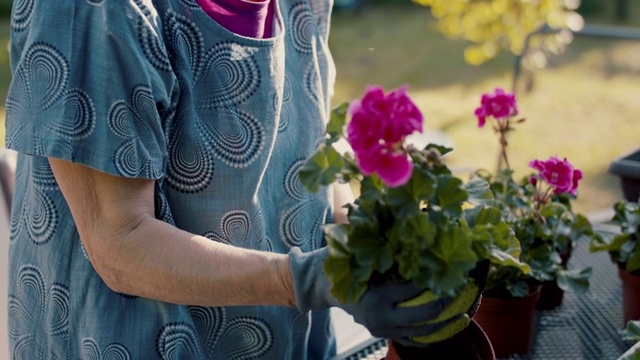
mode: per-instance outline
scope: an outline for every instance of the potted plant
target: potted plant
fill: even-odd
[[[591,242],[590,251],[592,252],[607,251],[613,263],[617,265],[619,276],[622,282],[623,302],[623,313],[624,325],[633,320],[640,320],[640,245],[638,239],[640,236],[640,203],[635,201],[621,200],[613,205],[614,215],[609,224],[617,226],[621,232],[617,233],[603,233],[603,236],[596,238]]]
[[[405,142],[405,138],[415,131],[422,132],[422,114],[407,95],[405,86],[387,93],[378,86],[368,87],[362,99],[336,107],[327,126],[327,138],[299,171],[300,181],[312,192],[336,182],[348,182],[357,187],[357,199],[347,206],[349,224],[326,224],[324,229],[330,251],[324,270],[332,284],[332,294],[343,302],[355,302],[372,283],[395,282],[410,282],[436,296],[454,296],[475,281],[481,288],[487,273],[481,264],[517,267],[526,274],[528,267],[518,261],[519,245],[512,231],[503,220],[501,209],[491,205],[493,197],[487,182],[479,177],[466,182],[454,176],[441,157],[452,150],[432,143],[421,150]],[[468,328],[468,320],[454,325],[456,335],[423,348],[409,348],[393,342],[388,359],[403,357],[406,352],[420,352],[420,358],[450,358],[455,354],[465,354],[464,358],[493,358],[493,353],[485,357],[477,346],[484,342],[491,349],[484,333],[472,322]],[[336,150],[335,144],[345,138],[353,150],[342,154]],[[458,304],[468,310],[470,318],[476,308],[471,304]]]
[[[569,290],[582,293],[588,289],[591,268],[568,270],[566,266],[573,243],[583,236],[596,236],[589,221],[572,210],[571,201],[576,195],[578,184],[583,174],[568,161],[554,156],[544,160],[533,160],[528,164],[536,171],[519,181],[514,180],[514,173],[510,166],[507,154],[507,133],[514,130],[514,125],[525,121],[516,117],[518,110],[515,95],[498,88],[494,93],[483,95],[481,105],[476,111],[480,128],[485,125],[487,118],[494,118],[494,129],[498,135],[500,147],[500,163],[496,175],[480,169],[476,174],[489,182],[495,197],[495,204],[502,209],[505,220],[513,229],[521,247],[520,260],[530,266],[531,272],[523,272],[515,267],[505,267],[497,263],[492,264],[479,310],[476,319],[492,341],[497,356],[501,358],[514,354],[528,353],[531,345],[534,308],[550,309],[560,305],[563,290]]]

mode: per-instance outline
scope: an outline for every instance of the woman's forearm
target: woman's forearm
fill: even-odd
[[[92,261],[106,284],[115,291],[180,304],[209,306],[262,305],[284,305],[295,306],[288,256],[239,248],[212,241],[204,237],[190,234],[161,221],[148,217],[114,242],[113,239],[94,239],[103,243],[112,243],[110,245],[94,248]]]
[[[115,176],[63,160],[49,158],[51,167],[72,214],[86,252],[95,269],[108,286],[115,291],[173,303],[208,306],[261,305],[296,305],[293,290],[288,256],[239,248],[213,241],[201,236],[196,236],[155,218],[154,195],[155,181],[147,179],[134,179]]]

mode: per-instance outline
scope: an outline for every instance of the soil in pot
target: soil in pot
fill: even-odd
[[[628,322],[632,320],[640,320],[640,271],[636,271],[631,273],[627,272],[622,266],[618,266],[618,274],[622,282],[623,302],[623,327],[625,327]]]
[[[487,297],[486,294],[482,297],[479,309],[474,318],[487,335],[491,342],[497,358],[507,358],[512,355],[521,355],[528,354],[531,348],[534,329],[534,322],[535,306],[540,294],[540,286],[538,286],[535,291],[526,296],[521,298],[511,297]]]
[[[389,344],[389,350],[384,360],[411,360],[434,359],[476,360],[495,360],[495,355],[490,340],[477,323],[472,320],[468,327],[451,339],[436,343],[424,348],[406,347],[392,341]]]

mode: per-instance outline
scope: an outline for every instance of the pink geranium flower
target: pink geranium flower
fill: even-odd
[[[553,156],[545,161],[535,159],[529,163],[529,166],[539,171],[538,176],[549,184],[554,190],[556,194],[568,193],[575,195],[577,191],[579,180],[583,179],[583,174],[581,170],[577,169],[565,158],[561,160],[557,157]]]
[[[515,98],[515,94],[506,92],[501,88],[497,87],[493,94],[483,94],[481,100],[481,106],[474,111],[478,119],[478,126],[481,127],[485,125],[487,117],[491,116],[497,119],[507,118],[508,117],[518,115],[518,110]]]
[[[347,139],[355,154],[358,165],[364,175],[377,174],[388,186],[392,187],[404,185],[411,177],[413,167],[412,162],[404,150],[403,142],[406,137],[416,131],[423,132],[423,118],[422,114],[406,93],[408,87],[404,86],[385,94],[382,88],[378,86],[370,86],[366,90],[362,99],[354,101],[350,104],[348,111],[351,116],[347,129]]]

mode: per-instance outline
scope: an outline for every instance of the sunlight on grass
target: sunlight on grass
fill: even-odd
[[[425,114],[427,131],[442,133],[452,139],[455,149],[447,158],[451,166],[460,170],[461,176],[477,168],[496,169],[498,144],[490,125],[479,130],[473,111],[479,105],[480,95],[499,86],[510,90],[515,59],[506,53],[479,68],[464,64],[462,59],[463,43],[448,39],[433,30],[428,12],[421,8],[401,7],[367,8],[359,14],[336,14],[330,39],[336,62],[338,77],[334,102],[346,101],[360,96],[366,84],[379,84],[388,89],[409,83],[409,93]],[[518,97],[521,114],[528,120],[519,126],[510,139],[510,160],[517,177],[528,174],[528,162],[535,158],[545,159],[553,155],[566,157],[585,173],[575,207],[578,212],[590,212],[609,207],[622,196],[617,178],[607,173],[608,164],[616,157],[640,145],[637,127],[640,123],[636,117],[640,110],[640,102],[637,97],[640,80],[640,42],[610,41],[578,37],[565,53],[551,58],[549,67],[534,73],[531,92],[519,90]],[[522,79],[519,87],[525,88],[526,79]]]

